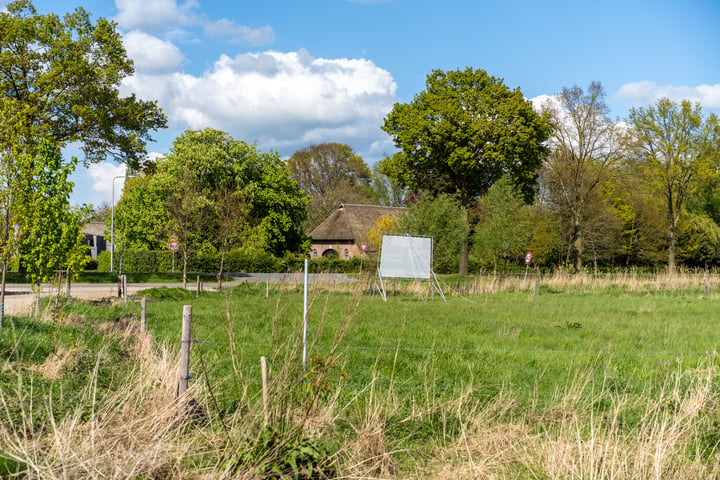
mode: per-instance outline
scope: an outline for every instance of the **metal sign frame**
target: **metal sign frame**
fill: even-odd
[[[379,262],[375,280],[375,286],[385,302],[387,300],[385,279],[391,278],[412,279],[422,280],[431,282],[432,287],[446,300],[439,283],[439,281],[432,268],[433,246],[433,236],[388,234],[383,234],[381,241]]]

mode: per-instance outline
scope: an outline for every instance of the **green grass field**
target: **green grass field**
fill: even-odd
[[[428,302],[415,295],[390,296],[385,303],[377,296],[322,291],[311,293],[308,326],[309,356],[325,357],[335,345],[338,371],[344,371],[346,379],[332,378],[333,382],[345,382],[345,387],[364,387],[374,380],[379,387],[393,382],[395,388],[439,395],[472,386],[480,393],[512,392],[519,397],[552,395],[575,377],[578,371],[597,373],[587,389],[599,389],[602,383],[611,384],[614,392],[626,394],[650,394],[660,388],[667,373],[679,368],[692,368],[716,350],[720,340],[720,300],[709,298],[703,299],[700,292],[621,293],[616,291],[582,296],[577,293],[507,293],[483,297],[450,296],[445,303],[438,297]],[[211,293],[198,300],[180,300],[149,304],[149,328],[159,340],[179,344],[182,304],[193,304],[193,350],[204,352],[209,370],[205,373],[195,360],[193,372],[216,378],[232,375],[228,359],[231,338],[242,360],[243,378],[251,378],[261,356],[285,359],[288,348],[297,356],[301,334],[303,301],[301,292],[276,292],[265,299],[265,287],[242,286],[226,296]]]
[[[302,461],[327,475],[373,478],[585,478],[708,478],[717,473],[720,441],[720,381],[716,351],[719,341],[720,292],[704,288],[642,289],[609,288],[594,290],[544,286],[537,296],[531,289],[487,294],[466,294],[430,299],[407,288],[387,301],[352,286],[313,286],[310,293],[307,366],[302,368],[303,297],[299,286],[272,287],[266,297],[266,285],[243,284],[220,293],[207,291],[199,298],[177,287],[141,291],[148,299],[148,328],[155,346],[154,364],[168,364],[164,386],[138,366],[137,349],[120,331],[138,323],[139,304],[117,305],[72,302],[43,320],[15,319],[0,337],[1,353],[13,364],[0,373],[5,419],[48,433],[48,409],[55,421],[71,415],[91,423],[99,404],[143,403],[159,388],[171,396],[177,377],[177,359],[170,353],[179,349],[183,305],[193,305],[190,384],[211,424],[175,431],[172,444],[194,445],[214,435],[200,455],[188,453],[187,472],[212,471],[216,478],[256,478],[257,472],[283,471],[269,478],[317,478],[292,466]],[[81,353],[60,378],[50,379],[30,367],[79,346]],[[270,363],[270,427],[263,427],[260,356]],[[128,384],[144,393],[113,395]],[[6,470],[29,464],[12,457]],[[33,406],[22,405],[34,397]]]

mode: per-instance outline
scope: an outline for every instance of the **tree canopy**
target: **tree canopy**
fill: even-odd
[[[483,70],[466,69],[447,72],[435,70],[427,77],[426,90],[416,95],[410,104],[396,104],[386,118],[383,128],[393,139],[400,151],[383,162],[383,172],[403,186],[435,195],[445,193],[455,196],[463,208],[467,209],[503,175],[508,175],[528,199],[532,198],[538,168],[549,151],[544,144],[553,129],[549,116],[536,113],[529,101],[525,99],[519,89],[510,90],[499,78],[490,76]],[[460,274],[467,273],[467,238],[461,248]]]
[[[675,268],[678,225],[690,194],[698,185],[698,179],[715,177],[718,172],[718,160],[720,160],[720,123],[715,113],[705,117],[699,104],[694,104],[688,100],[683,100],[679,104],[666,98],[661,98],[655,104],[645,108],[633,108],[630,113],[633,134],[637,149],[635,154],[647,173],[648,181],[646,187],[663,197],[668,228],[668,268],[671,272]]]
[[[335,209],[342,203],[365,203],[370,197],[369,185],[371,172],[364,160],[348,145],[337,143],[324,143],[312,145],[295,152],[288,161],[288,167],[291,176],[310,197],[310,202],[308,206],[308,224],[305,229],[309,231],[321,222]]]
[[[0,13],[0,111],[3,121],[0,143],[21,143],[34,155],[33,149],[39,138],[46,138],[61,147],[71,142],[80,142],[87,160],[93,162],[102,160],[109,156],[135,167],[139,165],[146,154],[145,146],[152,131],[166,126],[166,119],[155,102],[142,101],[134,96],[122,97],[119,92],[120,81],[134,73],[133,62],[128,59],[115,23],[102,18],[93,23],[89,14],[81,7],[61,18],[55,14],[39,15],[30,0],[17,0],[7,4],[7,11]]]
[[[592,202],[598,195],[600,187],[609,177],[621,159],[618,126],[607,117],[608,108],[605,102],[605,90],[599,82],[592,82],[585,92],[581,87],[563,88],[560,94],[543,106],[543,110],[552,116],[555,127],[550,141],[551,151],[544,166],[547,180],[552,199],[568,223],[570,249],[567,258],[568,263],[573,260],[575,271],[582,270],[584,239],[590,232],[588,217],[598,213],[597,205]]]
[[[396,146],[401,150],[386,163],[385,173],[413,189],[455,195],[462,205],[468,206],[504,174],[508,174],[527,196],[531,198],[537,170],[548,151],[543,144],[548,138],[552,129],[549,116],[536,114],[530,101],[525,99],[519,89],[512,90],[503,84],[502,80],[488,75],[485,71],[469,69],[447,72],[435,70],[427,77],[426,90],[419,93],[410,104],[396,104],[385,120],[383,129],[392,136]]]
[[[167,156],[158,160],[150,172],[129,181],[115,211],[115,227],[118,238],[137,248],[163,248],[171,236],[183,236],[181,248],[219,251],[228,246],[229,238],[242,247],[279,255],[301,249],[305,240],[301,225],[306,216],[307,196],[289,175],[284,163],[277,153],[259,151],[256,146],[234,139],[224,132],[210,128],[200,131],[189,130],[176,138]],[[225,220],[243,215],[243,219],[235,224]]]

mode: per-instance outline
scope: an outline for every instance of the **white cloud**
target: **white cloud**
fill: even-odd
[[[535,111],[539,112],[545,109],[551,108],[556,109],[562,107],[562,103],[558,95],[547,95],[543,94],[529,99],[532,104]]]
[[[141,30],[151,32],[162,32],[177,26],[191,25],[197,23],[199,17],[193,11],[200,6],[195,0],[187,0],[179,5],[176,0],[114,0],[118,13],[115,19],[121,28],[127,30]]]
[[[275,33],[271,26],[265,26],[254,28],[239,24],[230,19],[210,20],[203,14],[196,11],[201,7],[196,0],[186,0],[180,4],[178,0],[115,0],[118,13],[115,19],[123,30],[136,30],[191,41],[190,34],[183,28],[201,26],[208,37],[223,37],[236,44],[266,45],[275,41]]]
[[[685,99],[700,103],[703,108],[715,110],[720,108],[720,83],[712,85],[704,84],[693,87],[687,86],[659,85],[656,82],[645,81],[624,84],[615,95],[616,99],[627,101],[635,105],[647,105],[655,102],[662,97],[666,97],[674,101],[679,101]]]
[[[136,93],[142,98],[157,99],[168,116],[172,127],[199,129],[211,127],[226,131],[236,138],[252,142],[257,140],[261,147],[279,149],[300,148],[320,141],[335,141],[352,144],[359,143],[370,145],[374,142],[384,141],[386,136],[380,129],[384,118],[394,105],[397,86],[389,72],[364,59],[333,59],[313,58],[306,50],[283,53],[273,51],[239,55],[233,58],[223,55],[201,77],[180,73],[161,75],[139,74],[124,81],[123,93]]]
[[[132,31],[123,35],[123,42],[128,54],[128,57],[133,59],[135,66],[138,71],[158,73],[172,71],[182,64],[186,59],[179,49],[172,43],[140,31]]]
[[[206,34],[211,37],[229,37],[233,43],[259,45],[265,45],[274,42],[275,38],[275,33],[271,26],[267,26],[256,28],[251,28],[227,19],[223,19],[216,21],[209,21],[204,23],[204,30]]]
[[[99,195],[92,196],[98,200],[92,203],[111,202],[112,198],[113,188],[115,195],[115,203],[121,196],[122,188],[124,184],[124,179],[115,179],[115,177],[124,176],[126,172],[126,165],[119,165],[109,162],[100,162],[102,163],[92,164],[88,166],[86,175],[89,180],[92,192]]]

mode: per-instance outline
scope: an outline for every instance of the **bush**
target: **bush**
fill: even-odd
[[[99,253],[97,257],[97,265],[96,270],[100,272],[110,272],[110,252],[106,250]]]
[[[267,252],[249,252],[245,250],[236,249],[226,253],[223,273],[278,273],[303,271],[305,256],[288,253],[281,259]],[[122,255],[122,273],[168,273],[172,271],[172,253],[166,250],[159,251],[137,250],[125,250]],[[348,260],[333,258],[314,258],[309,260],[309,273],[356,273],[360,271],[361,258],[356,257]],[[188,260],[188,272],[199,273],[217,273],[220,263],[220,253],[201,252],[190,256]],[[98,254],[97,272],[110,272],[110,253],[105,251]],[[362,262],[362,272],[375,272],[378,259],[364,258]],[[182,271],[182,258],[176,254],[175,263],[175,272]],[[120,252],[116,252],[113,264],[116,273],[120,267]]]

